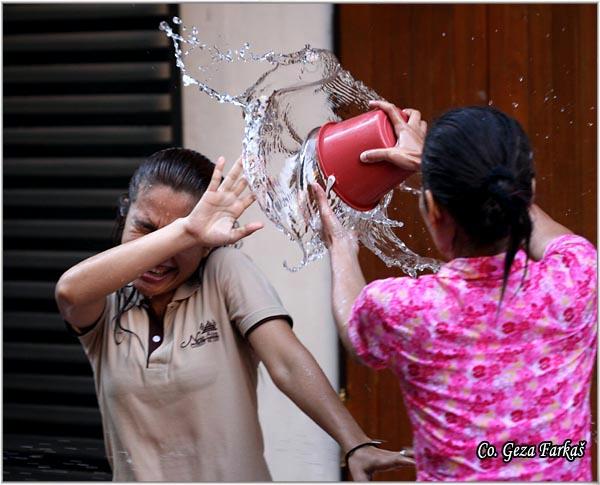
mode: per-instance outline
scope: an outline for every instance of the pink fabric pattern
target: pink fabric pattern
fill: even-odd
[[[378,280],[365,287],[354,304],[348,332],[353,346],[363,362],[377,369],[390,368],[398,377],[413,428],[418,480],[485,481],[494,480],[561,481],[591,481],[591,417],[589,397],[592,371],[596,353],[597,301],[596,250],[589,242],[578,236],[564,235],[548,244],[543,260],[528,262],[526,276],[523,280],[526,256],[521,250],[516,256],[499,314],[498,305],[502,283],[504,254],[487,257],[456,259],[444,265],[437,274],[412,279],[407,277]],[[565,458],[518,457],[504,463],[502,449],[507,441],[537,446],[544,440],[560,446],[567,438],[574,445],[586,439],[585,456],[570,461]],[[476,456],[477,446],[484,440],[495,446],[498,457],[481,459]]]

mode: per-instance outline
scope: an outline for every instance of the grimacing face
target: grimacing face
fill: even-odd
[[[121,242],[126,243],[162,228],[179,218],[187,217],[197,202],[197,198],[187,192],[177,192],[164,185],[154,185],[140,188],[137,198],[130,206],[125,223]],[[206,249],[196,246],[179,253],[142,274],[132,283],[143,296],[151,297],[172,293],[188,279],[197,268],[201,260],[207,253]]]

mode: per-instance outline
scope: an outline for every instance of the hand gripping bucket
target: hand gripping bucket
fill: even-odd
[[[340,122],[330,122],[320,128],[317,135],[317,155],[319,166],[325,178],[334,175],[336,180],[332,190],[349,206],[360,211],[367,211],[373,209],[387,192],[393,189],[413,173],[399,168],[387,162],[364,163],[360,161],[360,154],[365,150],[393,147],[396,143],[396,137],[391,123],[384,111],[377,109]],[[402,117],[406,120],[406,116],[401,112]]]

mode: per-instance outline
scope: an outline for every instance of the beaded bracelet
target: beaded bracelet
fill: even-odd
[[[347,468],[349,467],[349,463],[348,463],[351,456],[359,449],[363,447],[369,446],[373,446],[377,447],[383,443],[383,441],[379,440],[370,440],[372,441],[362,443],[358,445],[357,445],[348,451],[345,455],[344,459],[344,463]]]

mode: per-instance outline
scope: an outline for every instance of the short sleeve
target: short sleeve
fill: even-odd
[[[546,295],[552,299],[553,306],[559,317],[565,321],[580,324],[590,320],[595,320],[597,291],[597,252],[594,246],[587,240],[577,235],[569,234],[556,238],[548,244],[543,257],[535,266],[534,271],[544,274],[532,275],[545,282],[544,288]]]
[[[562,259],[569,267],[578,266],[573,269],[583,269],[587,267],[595,267],[596,263],[596,250],[594,246],[583,237],[572,234],[565,234],[554,239],[548,244],[544,253],[543,261],[547,263],[551,262],[557,259]]]
[[[348,335],[351,343],[357,355],[367,364],[376,369],[382,369],[387,367],[391,356],[394,352],[396,336],[390,317],[389,306],[392,296],[390,287],[395,279],[388,279],[375,281],[366,286],[361,292],[353,305],[348,325]]]
[[[229,317],[243,337],[263,322],[277,318],[285,319],[292,326],[292,319],[282,303],[277,293],[265,276],[246,254],[238,249],[228,247],[217,249],[212,253],[207,262],[204,277],[215,280],[223,293]]]
[[[102,341],[106,326],[112,312],[114,294],[113,294],[106,297],[106,302],[102,313],[96,321],[95,323],[81,330],[81,334],[75,331],[72,325],[65,321],[69,333],[77,338],[81,343],[85,352],[93,366],[97,360],[102,350]]]

